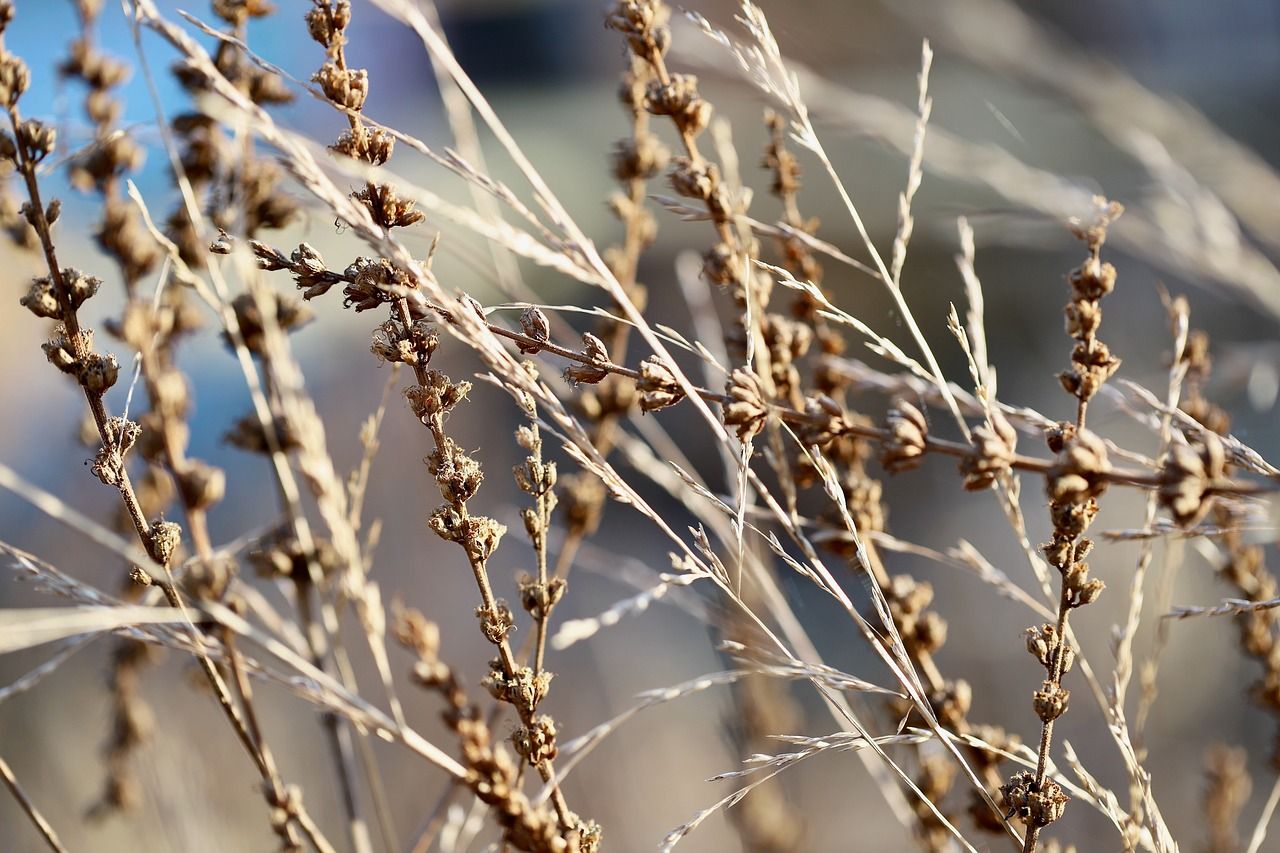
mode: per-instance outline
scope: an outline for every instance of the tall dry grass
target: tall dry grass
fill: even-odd
[[[0,485],[91,543],[119,580],[106,590],[82,571],[0,541],[5,565],[49,600],[0,614],[0,653],[42,648],[41,663],[0,691],[0,701],[31,690],[89,643],[110,644],[105,690],[111,723],[102,758],[57,756],[101,776],[101,793],[86,816],[0,758],[0,773],[31,825],[2,832],[61,850],[60,829],[145,813],[147,751],[214,736],[151,705],[161,691],[203,691],[243,758],[205,769],[227,787],[252,782],[259,804],[241,820],[270,830],[279,849],[596,851],[696,843],[703,824],[726,814],[744,850],[810,850],[824,816],[771,781],[828,752],[843,778],[869,780],[874,799],[857,798],[858,819],[931,849],[1062,849],[1079,814],[1100,815],[1109,849],[1176,851],[1146,735],[1172,674],[1159,665],[1183,618],[1231,618],[1263,677],[1231,697],[1280,717],[1280,591],[1265,565],[1280,471],[1230,431],[1230,415],[1210,401],[1211,347],[1184,298],[1165,295],[1162,317],[1121,318],[1105,299],[1128,285],[1107,241],[1229,283],[1256,308],[1275,311],[1275,272],[1263,251],[1205,228],[1171,237],[1143,205],[1135,210],[932,126],[936,56],[926,40],[910,107],[858,98],[784,57],[761,9],[745,3],[733,22],[689,14],[678,28],[661,0],[618,0],[603,15],[621,50],[619,141],[611,156],[616,242],[597,247],[453,54],[431,2],[374,1],[423,44],[455,144],[440,150],[365,111],[371,93],[388,84],[360,66],[373,47],[350,37],[352,17],[376,11],[337,0],[277,11],[257,0],[215,0],[208,16],[163,13],[151,0],[124,0],[134,44],[99,45],[100,2],[78,0],[79,25],[58,72],[84,108],[68,139],[35,97],[21,42],[0,48],[6,227],[36,273],[14,298],[49,331],[45,345],[10,365],[40,383],[70,380],[84,403],[88,472],[116,495],[115,518],[84,513],[79,493],[49,494],[20,470],[75,462],[38,454],[0,466]],[[1060,360],[1042,371],[1064,394],[1044,413],[1001,396],[973,226],[959,217],[950,312],[926,318],[911,295],[917,195],[931,173],[958,174],[1052,220],[1083,257],[1067,278]],[[645,710],[714,690],[730,696],[726,739],[743,764],[716,777],[731,793],[644,839],[612,835],[595,786],[627,786],[611,808],[633,807],[653,780],[591,754]],[[725,668],[673,686],[655,686],[614,717],[596,713],[609,676],[553,679],[569,651],[671,599],[698,617]],[[226,345],[252,404],[224,441],[261,462],[243,487],[269,493],[270,520],[228,536],[210,518],[241,483],[192,451],[203,388],[185,371],[181,347],[204,335]],[[1029,680],[1012,665],[995,672],[1028,700],[1016,726],[993,724],[974,676],[951,671],[951,648],[987,634],[983,613],[956,610],[908,567],[923,560],[960,571],[1032,623],[1016,640],[1045,671]],[[382,379],[381,401],[361,425],[350,471],[334,448],[353,445],[311,396],[291,334],[309,323],[324,328],[341,308],[370,313],[367,348],[331,336],[326,358]],[[954,468],[955,501],[994,501],[1004,522],[959,541],[909,541],[890,532],[884,475],[906,477],[941,460]],[[1223,746],[1208,761],[1202,840],[1214,851],[1261,850],[1280,792],[1280,775],[1250,780],[1247,761]],[[870,122],[904,155],[892,242],[882,246],[828,150],[827,121]],[[1177,119],[1206,139],[1217,132],[1140,90],[1128,142],[1158,175],[1194,184],[1195,215],[1266,224],[1268,215],[1234,184],[1220,197],[1151,136],[1148,126]],[[431,507],[402,538],[449,543],[420,568],[429,579],[402,589],[380,560],[376,481],[395,476]],[[662,569],[646,566],[629,598],[565,619],[584,563],[625,575],[624,553],[599,530],[605,517],[624,517],[670,555]],[[769,103],[759,128],[729,127],[689,66],[738,72]],[[49,189],[63,172],[94,204],[95,273],[62,265],[68,216]],[[249,25],[268,14],[297,15],[296,35],[314,40],[314,72],[301,78],[276,65]],[[1190,542],[1230,588],[1225,601],[1173,607],[1173,564]],[[510,453],[483,446],[462,425],[474,410],[518,445],[515,510],[489,497]],[[192,110],[166,115],[146,39],[167,42]],[[1150,347],[1137,323],[1169,353],[1163,384],[1149,391],[1124,373],[1127,352]],[[851,245],[835,246],[807,208],[807,182],[835,194]],[[133,69],[154,94],[154,123],[124,126],[117,90]],[[312,214],[346,234],[346,255],[287,238],[290,224]],[[314,100],[332,123],[321,139],[294,129],[272,110],[296,98]],[[823,284],[835,268],[882,298],[897,326]],[[169,161],[171,186],[148,195],[132,183],[146,146]],[[644,265],[660,229],[699,252],[668,270]],[[1136,541],[1138,558],[1109,589],[1089,562]],[[468,281],[441,273],[436,254],[479,238]],[[468,187],[464,204],[412,178],[411,159]],[[576,284],[573,304],[552,304],[527,274],[535,269]],[[189,800],[154,829],[179,850],[197,804]],[[196,662],[194,688],[152,665],[163,648]],[[390,422],[411,424],[413,455],[379,455]],[[1064,59],[1060,84],[1071,94],[1106,83]],[[1100,510],[1139,505],[1127,529],[1094,529]],[[1104,778],[1083,763],[1081,740],[1122,767]],[[1119,412],[1148,437],[1135,447],[1107,434]],[[832,636],[867,668],[848,672],[831,663]],[[458,571],[469,575],[468,600],[436,592]],[[296,754],[319,751],[327,778],[311,779]],[[331,789],[337,814],[315,810],[312,788]],[[1258,814],[1246,814],[1252,784],[1272,791]],[[682,300],[690,316],[680,329],[659,320]],[[486,164],[481,140],[504,158],[505,180]],[[1097,106],[1097,124],[1119,136],[1116,112]],[[119,307],[94,330],[86,318],[103,302]],[[1004,565],[982,553],[1003,542],[1018,556]],[[762,174],[740,144],[762,138]],[[1117,623],[1090,604],[1120,597]],[[0,30],[24,5],[0,0]],[[531,569],[509,572],[514,539]],[[280,705],[315,731],[281,726]],[[634,650],[635,672],[665,647]],[[1061,728],[1088,711],[1089,728]]]

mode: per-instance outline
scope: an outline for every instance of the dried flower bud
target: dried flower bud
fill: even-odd
[[[1162,460],[1158,496],[1161,505],[1168,510],[1176,523],[1184,527],[1193,526],[1203,518],[1212,504],[1211,483],[1225,475],[1226,465],[1225,451],[1219,437],[1207,431],[1200,434],[1192,445],[1172,445]]]
[[[990,424],[980,425],[973,430],[973,450],[961,463],[960,469],[964,477],[964,488],[970,492],[990,488],[1011,466],[1015,453],[1017,434],[999,409],[993,409]]]
[[[1103,494],[1107,486],[1106,474],[1111,470],[1104,441],[1094,433],[1081,429],[1063,444],[1055,466],[1046,479],[1046,485],[1050,499],[1056,502],[1080,503]]]
[[[896,473],[918,467],[923,458],[926,449],[927,421],[920,409],[905,399],[899,398],[893,401],[887,415],[887,429],[890,437],[882,444],[881,461],[887,471]]]
[[[1043,681],[1041,689],[1035,692],[1033,698],[1033,706],[1036,713],[1042,723],[1047,723],[1057,719],[1067,710],[1070,692],[1055,682],[1049,681]]]
[[[573,384],[595,384],[603,380],[608,374],[608,370],[595,364],[574,363],[564,370],[564,378]],[[609,355],[603,342],[597,337],[590,333],[584,333],[581,355],[594,362],[605,364],[609,363]]]
[[[523,333],[534,341],[544,343],[550,341],[550,328],[549,321],[544,312],[535,306],[528,306],[521,312],[520,323]],[[520,341],[518,345],[521,354],[535,354],[541,351],[542,347],[535,343]]]
[[[205,509],[221,501],[225,494],[225,475],[223,470],[196,459],[190,459],[176,474],[177,485],[183,497],[183,502],[186,507],[193,509]]]
[[[685,392],[679,385],[671,368],[657,356],[651,356],[641,361],[639,388],[641,392],[640,401],[641,409],[646,412],[658,411],[676,404],[685,397]]]
[[[34,119],[26,119],[17,129],[17,143],[21,148],[26,159],[36,164],[56,148],[56,131],[53,127]]]
[[[522,607],[534,620],[542,621],[548,618],[555,605],[562,599],[567,587],[567,582],[562,578],[552,578],[544,585],[526,574],[520,579],[519,586]]]
[[[519,708],[534,709],[545,698],[554,674],[544,670],[536,674],[531,667],[521,667],[508,677],[501,660],[495,658],[490,663],[489,675],[485,680],[485,686],[495,698]]]
[[[53,319],[61,319],[61,309],[59,305],[52,285],[48,276],[33,279],[28,293],[19,300],[20,304],[25,307],[38,317]]]
[[[736,427],[740,441],[745,442],[749,441],[763,429],[768,413],[768,407],[763,388],[758,377],[752,372],[742,368],[738,368],[733,371],[726,387],[726,394],[732,399],[724,405],[723,418],[725,425]]]
[[[108,354],[89,353],[78,367],[77,378],[81,385],[90,393],[100,395],[104,393],[117,382],[119,371],[119,365],[114,355]]]
[[[1029,771],[1021,771],[1000,788],[1002,797],[1013,813],[1030,826],[1042,828],[1061,818],[1069,798],[1058,783],[1048,777],[1037,785],[1035,774]]]
[[[7,52],[0,56],[0,103],[11,110],[29,86],[30,78],[29,70],[25,62],[16,56]]]
[[[520,727],[512,735],[512,745],[517,754],[521,756],[532,766],[536,766],[545,761],[553,760],[558,754],[556,743],[556,728],[552,717],[543,715],[536,718],[531,727]]]
[[[368,74],[366,69],[341,69],[333,62],[327,62],[312,75],[312,81],[320,85],[326,97],[338,106],[357,113],[363,108],[368,92]]]
[[[717,242],[703,256],[702,275],[711,283],[721,285],[731,285],[739,282],[749,267],[750,261],[748,254],[724,242]]]
[[[441,493],[445,500],[453,504],[464,503],[474,496],[483,480],[483,472],[478,462],[463,451],[450,439],[446,438],[444,445],[427,457],[428,468],[438,483]]]
[[[687,157],[677,157],[672,162],[672,166],[668,178],[673,190],[680,195],[705,201],[709,201],[721,185],[718,167],[710,162],[695,163]]]
[[[439,371],[432,370],[427,373],[427,386],[414,385],[405,389],[404,394],[411,408],[418,417],[425,422],[427,418],[446,413],[467,396],[472,386],[467,382],[452,382],[446,375]]]
[[[696,136],[706,128],[710,121],[713,109],[710,103],[700,97],[697,87],[697,79],[694,75],[672,74],[666,84],[658,80],[651,81],[646,92],[645,107],[652,114],[670,116],[682,133]]]
[[[670,45],[670,32],[666,25],[670,12],[661,0],[618,0],[609,11],[604,25],[626,35],[629,47],[636,56],[652,61],[664,55]]]
[[[1097,259],[1090,258],[1079,268],[1071,273],[1069,281],[1074,297],[1079,300],[1096,302],[1110,293],[1114,288],[1117,276],[1115,267],[1109,263],[1100,263]]]
[[[181,527],[173,522],[158,520],[152,522],[150,538],[147,544],[150,556],[162,565],[168,565],[177,551],[181,543]]]
[[[477,608],[476,615],[480,621],[482,634],[494,645],[500,645],[514,629],[514,615],[506,603],[502,601],[497,601],[492,608]]]

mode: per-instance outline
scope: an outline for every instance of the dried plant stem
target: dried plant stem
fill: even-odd
[[[0,776],[32,823],[47,846],[56,853],[68,853],[60,841],[58,835],[21,786],[7,763],[0,756]]]
[[[498,603],[488,576],[487,564],[476,542],[473,540],[461,543],[466,553],[481,600],[481,608],[485,613],[498,614]],[[544,759],[538,763],[537,768],[544,781],[552,786],[552,803],[563,829],[569,831],[576,830],[576,823],[564,797],[557,784],[552,761]],[[451,444],[444,430],[443,413],[437,412],[425,418],[425,424],[430,431],[437,454],[448,454]],[[518,676],[519,664],[505,635],[496,644],[503,673],[509,679],[513,680]],[[469,528],[471,519],[465,500],[452,500],[451,507],[461,520],[464,529]],[[531,727],[535,724],[534,709],[528,704],[520,703],[515,705],[524,726]],[[419,385],[426,388],[430,383],[424,359],[413,366]],[[396,309],[407,329],[413,327],[406,300],[401,299],[396,302]]]
[[[1069,798],[1056,783],[1045,784],[1055,720],[1066,712],[1070,694],[1061,683],[1076,654],[1069,644],[1069,617],[1072,610],[1095,601],[1105,584],[1088,576],[1090,566],[1084,561],[1094,543],[1084,535],[1098,510],[1096,498],[1106,489],[1106,482],[1095,475],[1109,468],[1104,444],[1085,429],[1088,402],[1119,366],[1119,362],[1096,336],[1102,318],[1101,299],[1115,287],[1116,271],[1110,264],[1103,265],[1099,256],[1109,225],[1124,212],[1121,206],[1097,197],[1093,223],[1075,225],[1076,234],[1089,248],[1089,258],[1070,276],[1072,299],[1065,308],[1067,329],[1076,343],[1071,355],[1072,367],[1059,376],[1065,390],[1077,398],[1076,421],[1049,433],[1050,447],[1060,453],[1060,465],[1047,482],[1053,526],[1052,540],[1043,547],[1046,555],[1062,576],[1056,624],[1050,632],[1045,627],[1029,629],[1029,649],[1047,669],[1047,677],[1034,695],[1034,708],[1042,723],[1035,776],[1016,775],[1003,789],[1006,798],[1028,824],[1023,853],[1037,851],[1041,830],[1061,817]],[[1111,710],[1118,716],[1124,709],[1117,707]]]

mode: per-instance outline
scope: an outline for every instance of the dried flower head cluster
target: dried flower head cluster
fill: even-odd
[[[127,180],[142,166],[144,135],[121,123],[127,64],[98,47],[100,0],[75,0],[80,25],[57,72],[83,92],[84,122],[60,138],[51,123],[25,117],[32,72],[0,42],[0,166],[26,198],[20,206],[0,190],[0,227],[41,251],[18,304],[51,327],[42,354],[87,402],[85,472],[112,489],[128,540],[93,530],[124,562],[124,595],[112,596],[0,543],[37,585],[79,604],[66,614],[116,634],[101,815],[147,799],[130,759],[156,727],[181,724],[143,703],[142,672],[152,644],[194,658],[253,774],[280,850],[401,849],[373,738],[406,749],[446,777],[448,789],[411,849],[460,843],[486,813],[499,846],[541,853],[591,853],[602,845],[601,827],[570,810],[565,775],[592,773],[588,752],[641,709],[718,687],[733,691],[723,728],[748,765],[719,779],[752,779],[663,839],[665,850],[724,808],[743,849],[784,852],[812,843],[803,804],[765,781],[821,751],[850,756],[867,766],[889,813],[930,852],[974,847],[973,829],[1007,836],[1025,851],[1062,851],[1060,841],[1040,838],[1074,796],[1116,825],[1126,849],[1174,849],[1149,770],[1145,731],[1170,621],[1162,621],[1149,661],[1133,661],[1151,549],[1144,547],[1108,690],[1082,637],[1103,590],[1092,528],[1109,491],[1138,490],[1148,497],[1144,543],[1173,531],[1219,549],[1217,571],[1238,597],[1211,612],[1232,612],[1244,653],[1262,665],[1252,698],[1280,718],[1280,593],[1251,515],[1254,497],[1275,490],[1275,468],[1227,432],[1229,418],[1204,396],[1210,365],[1207,336],[1187,332],[1187,305],[1177,303],[1167,404],[1126,382],[1126,411],[1160,432],[1158,462],[1114,444],[1088,414],[1121,362],[1099,338],[1103,302],[1118,278],[1100,252],[1122,206],[1097,197],[1091,218],[1069,223],[1088,255],[1069,277],[1070,364],[1058,381],[1075,402],[1075,418],[1060,422],[996,396],[971,228],[961,219],[958,264],[969,309],[946,318],[973,383],[950,381],[911,310],[902,281],[924,169],[932,49],[924,43],[907,177],[891,251],[883,256],[825,149],[802,98],[810,83],[789,68],[761,10],[744,2],[736,37],[691,11],[687,17],[771,97],[759,136],[772,200],[755,205],[729,130],[694,75],[670,68],[671,12],[663,0],[612,0],[604,17],[627,51],[618,95],[628,126],[608,161],[616,186],[606,205],[621,226],[617,244],[598,252],[449,49],[432,4],[381,4],[427,47],[459,153],[443,153],[365,113],[375,79],[351,64],[352,0],[311,0],[292,22],[324,51],[308,83],[299,83],[251,49],[248,37],[273,7],[264,0],[211,0],[216,25],[171,23],[149,0],[126,0],[127,13],[179,53],[174,72],[196,106],[159,127],[181,202],[159,230]],[[444,557],[415,564],[470,572],[475,598],[456,612],[484,642],[478,700],[441,655],[441,629],[416,610],[384,605],[375,563],[382,524],[365,504],[383,417],[400,386],[433,495],[417,532]],[[596,708],[549,668],[549,653],[640,614],[663,597],[702,617],[729,667],[674,687],[644,692],[638,705],[570,739],[564,703],[579,717]],[[942,663],[970,626],[938,581],[907,573],[908,560],[957,567],[1036,615],[1022,642],[1045,674],[1030,697],[1040,734],[1033,752],[1007,731],[977,722],[985,681]],[[345,308],[374,314],[368,349],[387,377],[382,402],[359,431],[360,462],[342,477],[289,336],[315,319],[316,301],[337,288]],[[231,421],[225,443],[257,455],[276,506],[267,526],[234,539],[209,517],[238,481],[190,452],[197,391],[178,351],[201,327],[201,302],[243,374],[253,409]],[[891,488],[874,467],[910,480],[932,455],[952,458],[965,491],[992,490],[1040,584],[990,562],[966,539],[952,546],[906,542],[889,529]],[[570,579],[611,501],[650,527],[671,559],[601,615],[564,619]],[[332,844],[276,761],[255,684],[313,707],[331,761],[345,845]],[[1070,676],[1090,680],[1074,702],[1096,700],[1125,763],[1129,808],[1070,752],[1071,783],[1052,759],[1054,726],[1071,708]],[[440,234],[420,261],[414,246],[427,216],[487,240],[494,280],[511,303],[484,308],[433,270]],[[62,266],[63,201],[41,196],[59,169],[100,208],[92,234],[109,263]],[[669,264],[648,263],[659,225],[653,202],[685,219],[706,295],[676,267],[692,323],[661,326],[676,293]],[[519,524],[510,532],[484,483],[495,461],[462,424],[477,411],[515,437]],[[819,222],[801,212],[801,157],[832,183],[862,244],[846,251],[818,238]],[[1238,757],[1212,756],[1208,837],[1221,848],[1232,847],[1248,785]],[[415,730],[412,707],[401,701],[387,633],[413,655],[412,682],[442,704],[444,750]],[[319,201],[317,221],[365,241],[362,255],[310,239],[280,250],[261,232],[293,221],[304,193]],[[822,288],[828,257],[887,290],[897,327],[849,313],[866,305]],[[343,117],[329,147],[313,145],[274,110],[304,89]],[[469,187],[471,208],[395,179],[389,169],[418,153]],[[847,630],[879,659],[877,683],[837,670],[820,651]],[[583,305],[553,308],[521,262],[583,283]],[[1037,556],[1021,500],[1026,476],[1048,503],[1051,531]],[[450,236],[444,245],[468,263],[447,278],[479,294],[490,270]],[[119,278],[123,307],[100,325],[126,354],[105,349],[87,324]],[[835,617],[817,637],[794,593],[812,582]],[[51,849],[64,849],[3,760],[0,774]],[[493,139],[525,180],[508,185],[489,173],[478,140]],[[653,560],[613,561],[620,548],[603,542],[610,579],[636,580]],[[1124,702],[1131,672],[1142,672],[1144,692],[1135,721]],[[840,730],[822,738],[803,733],[821,708]],[[1041,430],[1051,452],[1019,451],[1018,434]],[[863,337],[889,369],[845,355]],[[295,287],[274,293],[269,272],[284,272]],[[0,0],[0,36],[13,17],[13,0]],[[651,194],[661,174],[679,199]],[[451,360],[477,356],[478,378]],[[795,701],[812,688],[822,703]],[[584,312],[595,324],[569,330]]]

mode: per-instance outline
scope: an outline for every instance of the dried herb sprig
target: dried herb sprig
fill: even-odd
[[[1071,358],[1073,366],[1059,377],[1064,389],[1077,399],[1076,422],[1061,424],[1047,435],[1050,449],[1058,454],[1057,464],[1046,478],[1053,532],[1050,541],[1041,547],[1048,563],[1059,571],[1062,580],[1056,625],[1047,623],[1027,630],[1027,650],[1046,668],[1046,679],[1034,695],[1034,708],[1041,725],[1036,772],[1022,771],[1000,789],[1006,802],[1027,827],[1023,850],[1036,851],[1042,829],[1061,817],[1070,798],[1058,783],[1046,775],[1055,722],[1068,708],[1070,693],[1062,683],[1077,654],[1067,641],[1070,611],[1094,602],[1106,585],[1099,579],[1090,577],[1086,559],[1094,544],[1085,534],[1098,512],[1097,498],[1106,490],[1111,467],[1104,442],[1086,429],[1087,405],[1121,363],[1095,335],[1102,321],[1101,299],[1115,288],[1116,269],[1099,258],[1109,226],[1124,210],[1120,204],[1095,197],[1094,221],[1073,228],[1090,252],[1084,263],[1069,276],[1072,298],[1064,310],[1067,332],[1076,342]]]
[[[146,519],[126,466],[126,458],[142,434],[141,426],[124,418],[110,416],[104,396],[119,378],[119,366],[114,356],[93,351],[93,331],[81,325],[78,309],[99,290],[99,280],[59,265],[52,230],[62,209],[57,199],[44,206],[35,167],[54,150],[56,131],[39,120],[22,118],[18,104],[30,81],[26,63],[8,51],[2,41],[3,32],[14,15],[10,0],[0,0],[0,102],[4,105],[12,132],[0,133],[0,157],[12,163],[23,178],[28,197],[22,212],[37,235],[48,269],[47,276],[35,279],[21,303],[36,315],[59,321],[54,338],[43,346],[48,361],[75,380],[86,399],[101,445],[91,468],[96,478],[115,488],[139,540],[149,557],[165,569],[166,578],[157,582],[171,606],[185,610],[184,598],[173,580],[172,567],[181,546],[182,530],[175,522]],[[252,757],[264,783],[264,795],[273,810],[273,827],[286,849],[300,849],[302,838],[313,834],[314,824],[304,818],[300,800],[284,785],[264,745],[259,742],[232,698],[224,680],[197,638],[194,646],[202,669],[242,745]],[[140,570],[135,574],[139,582],[149,577]],[[312,838],[327,845],[319,835]]]

